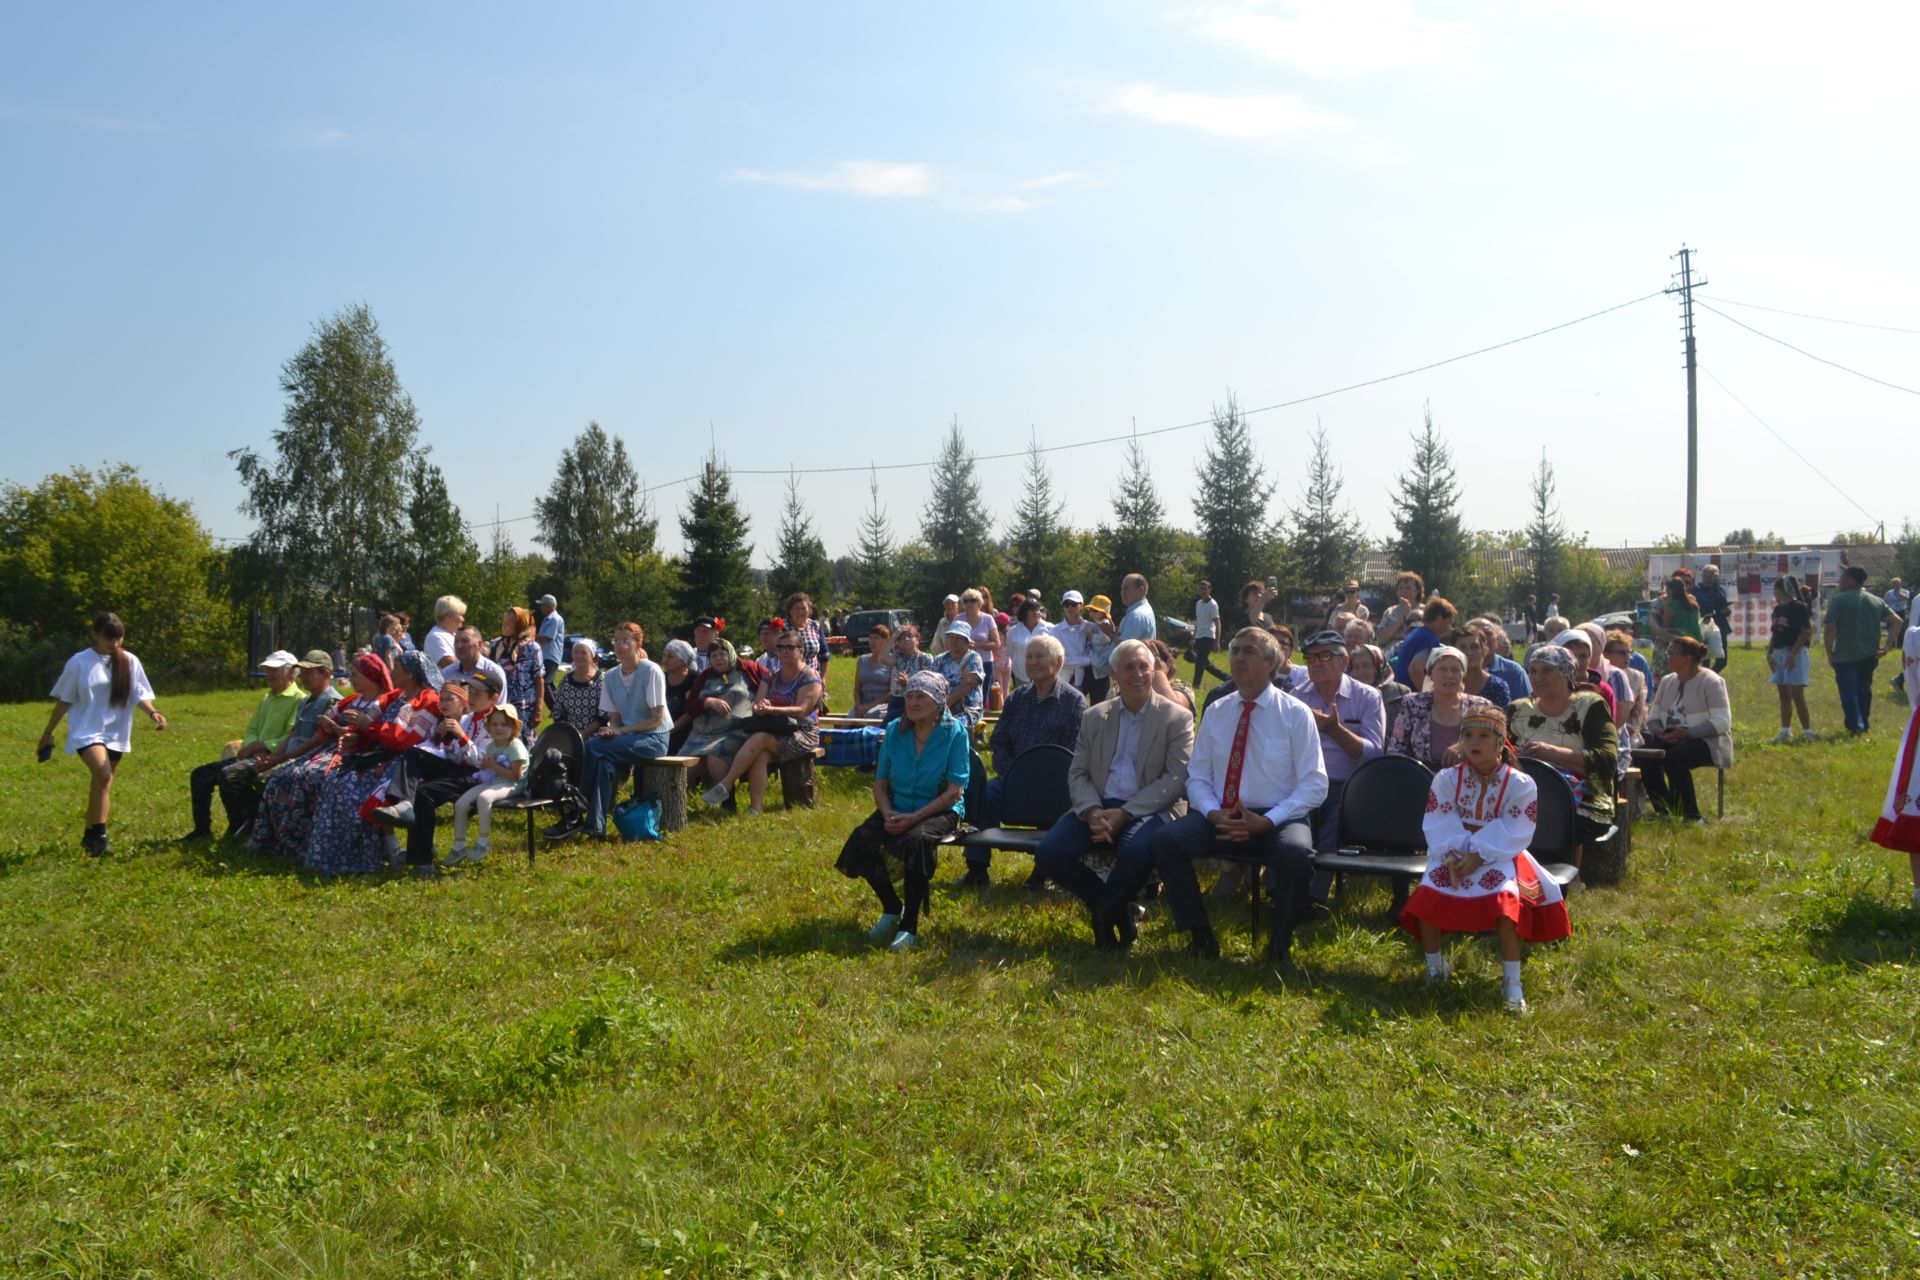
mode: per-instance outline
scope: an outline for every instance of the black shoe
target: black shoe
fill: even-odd
[[[215,837],[210,829],[197,828],[177,838],[172,842],[178,845],[187,845],[211,841]]]
[[[107,856],[110,852],[110,845],[108,837],[105,831],[83,833],[82,848],[89,856],[99,857]]]
[[[1191,957],[1210,959],[1218,959],[1221,953],[1217,938],[1210,931],[1193,933],[1185,953]]]
[[[577,819],[565,819],[544,831],[544,838],[551,843],[560,843],[579,835],[585,828],[584,820]]]
[[[1046,890],[1048,882],[1045,876],[1035,872],[1029,876],[1023,884],[1024,889],[1034,892],[1040,892]]]
[[[403,801],[398,803],[377,807],[370,812],[369,819],[377,825],[392,829],[410,829],[414,823],[414,809],[412,803]]]
[[[1276,936],[1270,939],[1265,955],[1268,963],[1285,972],[1296,972],[1296,967],[1291,955],[1292,939],[1290,932],[1287,936]]]
[[[224,838],[236,840],[244,840],[249,837],[253,826],[253,821],[249,820],[236,826],[230,827]]]
[[[1138,938],[1138,921],[1144,914],[1143,909],[1136,904],[1128,902],[1122,908],[1113,924],[1117,937],[1117,944],[1121,950],[1130,949]],[[1217,943],[1215,949],[1217,955]]]
[[[991,885],[988,867],[976,865],[970,865],[960,883],[962,887],[982,888]]]

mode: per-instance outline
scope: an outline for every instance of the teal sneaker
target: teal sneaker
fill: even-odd
[[[885,943],[891,940],[896,932],[900,917],[900,913],[885,913],[880,916],[877,922],[869,931],[868,936],[875,943]]]
[[[906,951],[917,947],[921,941],[916,933],[902,931],[895,936],[890,945],[890,949],[894,951]]]

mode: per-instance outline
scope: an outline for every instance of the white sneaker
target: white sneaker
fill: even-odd
[[[1787,727],[1781,727],[1773,741],[1782,744],[1791,742],[1793,738],[1791,729]]]
[[[705,803],[711,806],[718,806],[725,802],[731,794],[730,788],[720,784],[716,784],[702,793],[702,798]]]
[[[1439,968],[1428,968],[1426,975],[1426,981],[1429,986],[1437,987],[1446,984],[1452,976],[1452,971],[1450,963],[1443,960]]]
[[[1516,1016],[1524,1016],[1530,1011],[1523,994],[1516,992],[1508,992],[1505,998],[1505,1009],[1508,1014]]]

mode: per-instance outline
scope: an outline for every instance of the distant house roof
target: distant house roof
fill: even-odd
[[[1838,550],[1845,553],[1845,563],[1865,568],[1873,580],[1883,579],[1893,573],[1897,548],[1884,544],[1815,544],[1793,548],[1797,550]],[[1474,554],[1482,570],[1511,575],[1523,574],[1531,569],[1531,555],[1527,548],[1482,549]],[[1600,547],[1586,548],[1599,555],[1610,571],[1644,573],[1651,556],[1662,552],[1652,547]],[[1384,548],[1374,548],[1363,552],[1357,567],[1359,580],[1367,584],[1391,586],[1398,567]],[[1699,549],[1704,553],[1729,556],[1762,549],[1746,547],[1707,546]]]

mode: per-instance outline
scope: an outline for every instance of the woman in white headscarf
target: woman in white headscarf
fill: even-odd
[[[1456,764],[1460,758],[1459,740],[1460,726],[1465,712],[1476,707],[1495,705],[1487,699],[1466,693],[1464,686],[1468,660],[1458,648],[1441,644],[1426,651],[1423,663],[1432,688],[1404,697],[1386,749],[1388,753],[1411,756],[1436,769]]]

